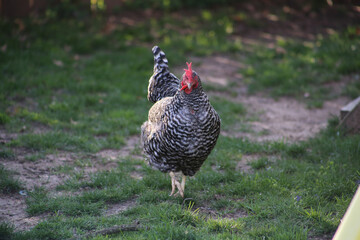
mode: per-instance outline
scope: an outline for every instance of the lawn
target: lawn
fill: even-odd
[[[265,42],[245,43],[237,31],[239,20],[249,29],[262,29],[264,23],[236,8],[222,8],[218,10],[190,10],[180,17],[177,11],[139,19],[133,23],[125,23],[119,18],[113,22],[102,16],[84,16],[61,18],[48,16],[17,20],[0,20],[0,27],[0,83],[0,192],[2,199],[18,196],[25,202],[27,216],[40,219],[32,228],[20,231],[9,220],[0,223],[0,235],[12,239],[74,239],[87,237],[91,239],[276,239],[331,239],[359,184],[360,178],[360,135],[347,135],[337,127],[338,118],[329,118],[328,127],[313,137],[303,141],[258,141],[248,138],[237,138],[222,134],[214,150],[197,174],[188,181],[184,199],[168,196],[171,190],[170,177],[149,167],[142,156],[138,138],[141,124],[145,121],[151,104],[147,102],[147,84],[153,68],[151,47],[156,44],[166,52],[171,68],[181,68],[189,56],[201,58],[222,55],[245,64],[237,71],[242,75],[241,84],[234,82],[224,86],[205,83],[211,102],[222,118],[222,128],[226,131],[245,131],[247,122],[253,117],[246,106],[234,100],[238,93],[233,90],[245,84],[250,94],[262,94],[269,97],[291,97],[311,108],[322,108],[324,101],[342,97],[352,98],[360,95],[359,75],[360,55],[356,53],[360,47],[359,26],[351,25],[315,39],[278,38],[274,41],[275,47],[269,47]],[[43,166],[51,158],[56,164],[46,168],[47,174],[60,180],[56,184],[32,186],[21,180],[21,171],[7,168],[13,163],[26,166]],[[104,235],[91,233],[116,226],[135,226],[133,230]],[[239,162],[246,156],[252,156],[245,170],[239,169]],[[106,151],[114,152],[111,159],[102,155]],[[284,13],[281,20],[292,20]],[[342,89],[331,89],[334,84]],[[130,149],[124,155],[121,149]]]

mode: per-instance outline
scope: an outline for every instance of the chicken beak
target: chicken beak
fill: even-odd
[[[193,84],[191,83],[187,83],[187,88],[190,89],[191,89]]]
[[[191,89],[194,84],[189,82],[189,83],[184,84],[181,88],[181,89],[178,90],[181,91],[187,88],[187,89],[191,90]]]

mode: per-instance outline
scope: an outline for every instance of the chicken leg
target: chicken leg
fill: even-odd
[[[182,178],[181,187],[183,191],[184,192],[185,192],[185,188],[186,176],[182,174]]]
[[[184,190],[185,186],[186,176],[184,176],[181,172],[182,177],[182,181],[180,185],[180,183],[176,178],[176,174],[174,172],[170,172],[169,174],[171,178],[172,184],[172,190],[169,196],[177,196],[179,194],[182,196],[180,197],[184,197]],[[175,193],[175,188],[179,189],[177,193]]]

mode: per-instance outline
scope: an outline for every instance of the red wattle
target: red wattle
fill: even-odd
[[[187,85],[183,85],[181,89],[178,91],[181,91],[187,88]]]

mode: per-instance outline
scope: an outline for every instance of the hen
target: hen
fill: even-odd
[[[148,155],[149,164],[163,172],[170,173],[172,184],[172,190],[170,196],[179,194],[184,198],[186,176],[193,176],[200,168],[214,147],[218,138],[220,131],[220,120],[219,116],[210,103],[207,96],[203,90],[201,83],[200,78],[196,72],[192,70],[192,64],[187,63],[188,67],[180,80],[174,74],[170,73],[168,66],[168,62],[163,51],[156,45],[152,50],[154,57],[154,72],[149,80],[148,93],[148,101],[155,103],[149,111],[148,120],[141,127],[141,139],[144,151]],[[176,188],[178,189],[178,193],[174,194]],[[180,185],[180,176],[182,179]]]

